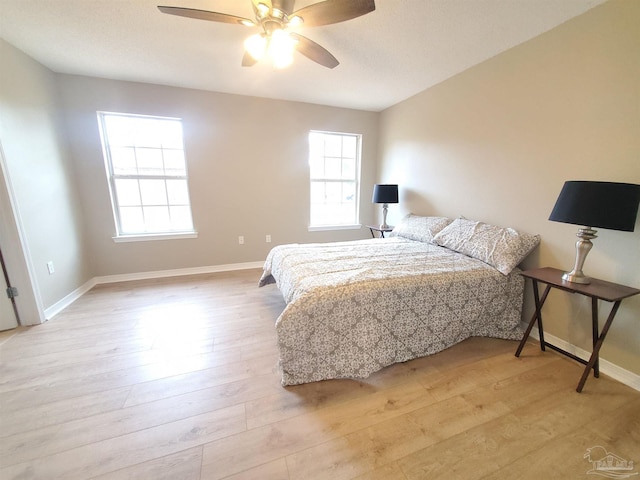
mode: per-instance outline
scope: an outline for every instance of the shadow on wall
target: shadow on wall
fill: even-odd
[[[418,215],[430,216],[435,214],[436,209],[428,197],[424,196],[421,192],[409,189],[401,189],[400,192],[399,204],[401,205],[401,211],[407,213],[412,213]],[[402,217],[399,213],[395,212],[398,219]]]

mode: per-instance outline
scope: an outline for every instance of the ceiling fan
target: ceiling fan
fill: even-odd
[[[244,44],[245,52],[242,62],[243,66],[252,66],[264,57],[270,57],[276,68],[282,68],[293,62],[293,54],[296,50],[315,62],[328,68],[335,68],[339,63],[337,59],[323,47],[311,40],[291,30],[304,26],[312,27],[333,24],[359,17],[375,10],[374,0],[325,0],[302,8],[296,11],[293,10],[295,0],[250,0],[255,14],[255,20],[227,14],[197,9],[167,6],[157,6],[162,13],[210,21],[243,25],[249,27],[259,26],[263,31],[247,38]]]

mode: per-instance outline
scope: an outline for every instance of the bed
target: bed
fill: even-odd
[[[436,353],[473,336],[486,336],[507,339],[521,339],[522,333],[520,327],[524,282],[516,266],[539,244],[539,236],[461,218],[453,220],[442,217],[425,217],[409,214],[396,227],[389,238],[329,243],[283,245],[274,247],[267,256],[259,287],[275,283],[285,299],[286,307],[275,323],[283,386],[340,378],[363,378],[389,365]]]

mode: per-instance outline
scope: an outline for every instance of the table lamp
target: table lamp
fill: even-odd
[[[387,225],[387,212],[389,203],[398,203],[398,184],[376,184],[374,187],[372,201],[374,203],[383,203],[383,222],[380,226],[381,229],[388,229],[390,225]]]
[[[571,272],[566,272],[562,278],[566,281],[581,284],[590,284],[590,278],[584,275],[582,269],[587,255],[592,247],[591,239],[597,238],[596,231],[593,227],[622,231],[634,231],[640,198],[640,185],[624,183],[593,181],[566,181],[564,185],[548,220],[584,226],[577,233],[575,264]]]

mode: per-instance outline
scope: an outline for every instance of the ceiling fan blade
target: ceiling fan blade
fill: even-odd
[[[332,69],[339,65],[339,61],[328,51],[323,47],[309,39],[299,34],[291,33],[289,34],[298,42],[296,48],[299,52],[308,58],[317,63],[328,68]]]
[[[195,9],[166,6],[158,6],[158,9],[163,13],[180,16],[191,18],[225,23],[238,24],[247,24],[246,22],[252,24],[256,23],[251,20],[245,18],[216,12]]]
[[[369,13],[375,10],[375,0],[325,0],[305,7],[293,13],[290,17],[298,16],[302,18],[305,26],[318,26],[332,24],[352,19]]]
[[[242,59],[242,66],[245,67],[250,67],[256,64],[257,62],[246,50]]]

